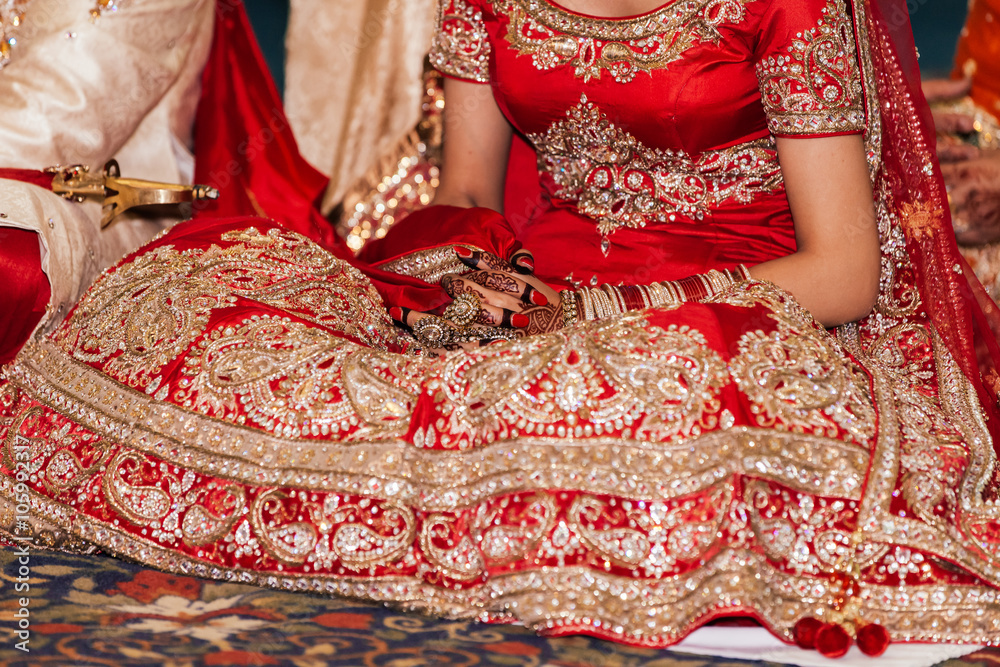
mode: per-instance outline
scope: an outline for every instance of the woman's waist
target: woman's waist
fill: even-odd
[[[602,234],[597,222],[573,207],[554,202],[544,208],[517,233],[518,240],[536,256],[536,274],[546,282],[634,284],[677,279],[714,269],[732,268],[739,264],[754,265],[794,253],[796,249],[794,227],[785,196],[763,197],[750,204],[719,207],[702,220],[694,221],[679,217],[672,221],[651,220],[642,227],[625,227],[616,229],[609,234]]]

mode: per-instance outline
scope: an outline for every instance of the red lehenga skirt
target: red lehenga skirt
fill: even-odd
[[[826,332],[788,295],[766,282],[743,282],[707,303],[644,311],[465,353],[429,359],[387,317],[385,299],[433,300],[439,289],[428,279],[447,265],[451,246],[377,267],[353,265],[305,206],[323,183],[288,152],[269,161],[279,179],[266,182],[244,150],[245,168],[230,169],[229,207],[249,203],[275,217],[198,217],[146,246],[104,274],[53,335],[32,341],[5,374],[0,396],[0,524],[9,535],[64,549],[100,549],[170,571],[291,589],[363,597],[444,615],[521,622],[554,635],[583,632],[638,645],[666,646],[715,617],[751,616],[788,641],[799,619],[886,627],[894,640],[990,643],[1000,637],[1000,519],[991,485],[996,460],[980,382],[927,319],[918,294],[890,286],[871,321]],[[514,242],[501,226],[450,240],[502,253]],[[218,86],[231,71],[219,42],[206,81]],[[222,13],[220,27],[239,26],[238,15]],[[263,108],[248,92],[244,114]]]

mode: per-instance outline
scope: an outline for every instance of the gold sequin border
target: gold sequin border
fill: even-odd
[[[763,556],[749,550],[723,550],[690,574],[664,580],[638,580],[576,566],[495,574],[481,586],[456,591],[432,585],[417,577],[385,577],[327,576],[258,571],[214,565],[165,548],[30,492],[32,519],[44,532],[54,525],[66,526],[67,533],[58,536],[64,549],[71,544],[86,550],[90,544],[119,557],[178,574],[293,591],[375,600],[397,608],[453,618],[519,622],[546,634],[576,634],[583,630],[637,646],[663,647],[676,642],[713,616],[753,614],[778,636],[790,642],[795,621],[831,605],[836,595],[825,580],[792,575],[775,569]],[[886,627],[895,642],[1000,644],[1000,593],[988,587],[935,584],[905,588],[860,583],[860,617]],[[0,534],[11,535],[8,519],[14,510],[11,481],[0,477]]]

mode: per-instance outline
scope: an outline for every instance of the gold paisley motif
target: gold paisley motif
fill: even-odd
[[[316,528],[308,522],[287,520],[295,514],[291,508],[298,505],[293,500],[287,504],[283,501],[290,499],[287,493],[279,490],[269,490],[256,498],[251,507],[250,515],[254,531],[269,556],[283,563],[294,565],[303,564],[309,555],[315,548],[318,538]]]
[[[471,532],[478,534],[481,550],[487,564],[491,566],[503,566],[522,559],[535,550],[542,539],[549,531],[558,511],[554,500],[549,494],[537,493],[523,499],[514,498],[525,503],[524,507],[514,512],[506,511],[501,507],[481,508]]]
[[[78,486],[103,470],[103,465],[112,450],[108,444],[102,442],[92,454],[93,457],[89,465],[85,465],[75,453],[68,449],[61,449],[52,455],[45,467],[43,481],[46,486],[56,492],[64,491]]]
[[[150,465],[144,458],[133,452],[126,450],[116,455],[109,465],[103,479],[103,490],[110,504],[120,513],[136,524],[147,526],[163,521],[170,513],[175,499],[176,492],[181,490],[175,478],[170,475],[160,475],[153,471],[145,474],[144,468]],[[173,488],[174,493],[168,492],[158,485],[163,481]]]
[[[245,493],[238,485],[232,484],[223,489],[219,497],[212,498],[214,507],[210,509],[202,504],[195,504],[187,510],[181,523],[182,539],[188,546],[198,546],[214,542],[228,533],[236,521],[241,515],[246,503]],[[209,498],[204,498],[202,502],[207,502]]]
[[[426,558],[447,577],[461,581],[469,581],[479,578],[485,571],[486,564],[482,553],[467,533],[463,530],[464,524],[459,518],[443,514],[432,514],[425,519],[419,534],[421,549]]]
[[[400,379],[406,377],[396,364],[382,356],[359,351],[349,356],[344,360],[342,373],[345,392],[355,410],[367,424],[376,427],[382,427],[406,420],[410,417],[417,399],[417,385],[407,387]]]
[[[330,540],[331,550],[335,557],[348,568],[356,571],[396,561],[402,557],[411,549],[416,529],[416,520],[412,511],[402,505],[381,505],[377,519],[370,525],[366,525],[355,515],[353,522],[341,524],[332,534]]]
[[[482,12],[466,0],[437,0],[436,28],[430,54],[431,64],[440,72],[456,77],[486,83],[490,80],[488,68],[491,47]]]
[[[864,130],[866,116],[852,25],[842,0],[827,0],[818,24],[796,35],[785,53],[770,55],[757,63],[756,70],[770,131],[776,135],[806,135]]]
[[[864,445],[874,436],[876,427],[876,412],[871,400],[868,377],[865,371],[854,363],[834,338],[815,325],[774,315],[769,315],[777,324],[777,328],[768,332],[757,330],[745,333],[737,342],[738,354],[729,362],[733,378],[752,403],[751,410],[758,425],[796,432],[832,436],[842,430],[855,444]]]
[[[2,454],[3,466],[9,470],[16,470],[20,462],[29,461],[35,458],[40,454],[38,450],[44,443],[46,439],[27,437],[21,433],[22,427],[34,417],[45,417],[46,411],[42,406],[33,406],[16,415],[6,424],[1,427],[5,429]],[[10,405],[13,409],[14,400]]]

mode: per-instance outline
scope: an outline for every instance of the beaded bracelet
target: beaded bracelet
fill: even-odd
[[[565,290],[560,292],[562,309],[562,322],[563,328],[569,327],[575,324],[579,320],[578,301],[578,296],[576,292],[572,290]]]

